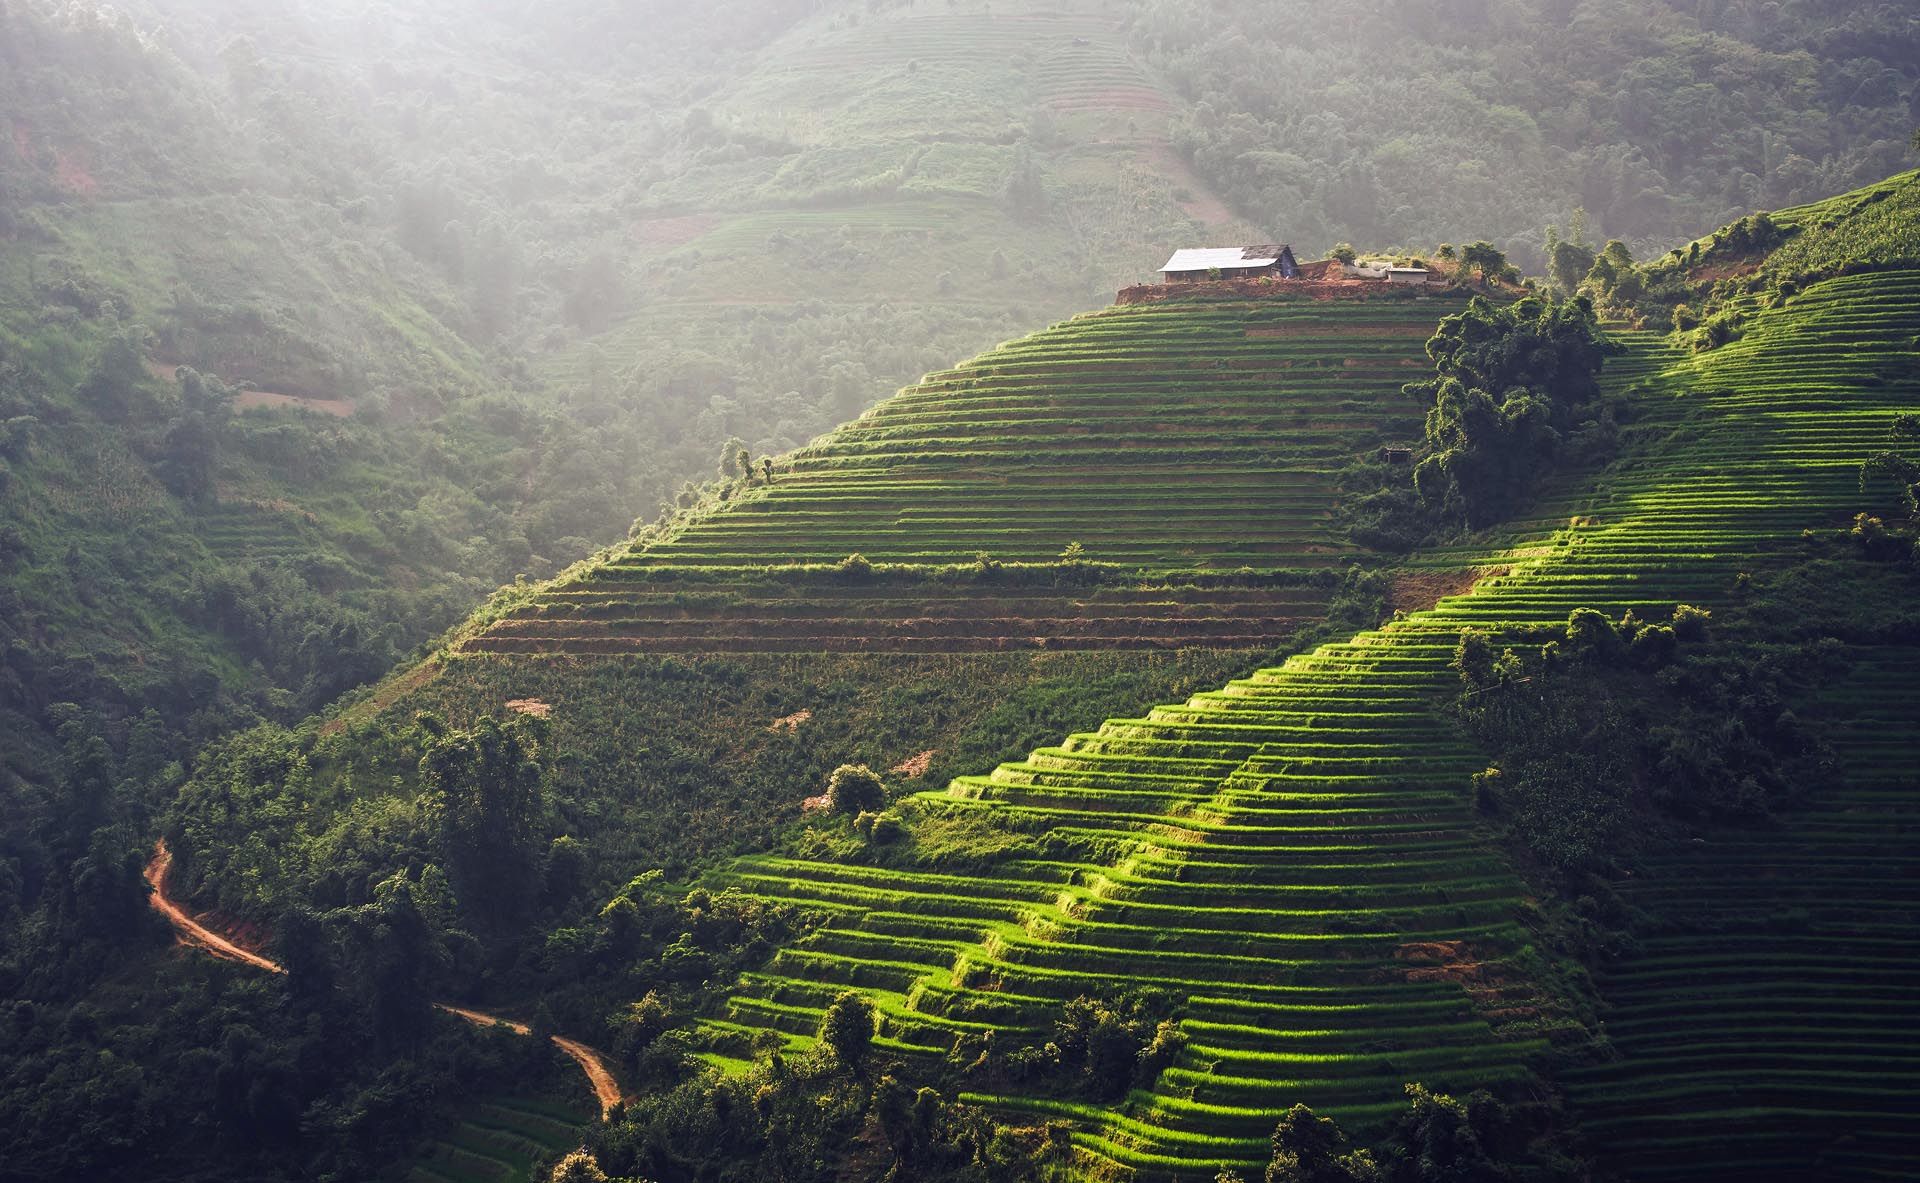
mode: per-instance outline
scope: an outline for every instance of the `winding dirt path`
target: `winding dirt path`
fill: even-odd
[[[278,974],[285,974],[285,967],[205,927],[166,893],[173,856],[163,840],[159,840],[143,875],[152,888],[149,903],[171,923],[181,944],[197,948],[220,958],[235,961]],[[579,1065],[598,1099],[604,1120],[625,1097],[603,1054],[578,1041],[554,1034],[551,1042]],[[519,1035],[531,1035],[531,1027],[526,1023],[445,1002],[435,1002],[435,1008],[479,1026],[503,1026]]]
[[[284,967],[261,955],[238,945],[201,924],[165,893],[172,862],[171,852],[162,840],[156,843],[153,855],[143,874],[153,889],[149,899],[153,907],[164,915],[175,929],[179,943],[201,949],[219,958],[240,962],[277,974],[285,974]]]

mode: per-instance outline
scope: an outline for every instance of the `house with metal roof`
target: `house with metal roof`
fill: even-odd
[[[1222,248],[1193,248],[1177,250],[1160,270],[1165,283],[1189,283],[1212,279],[1241,279],[1269,275],[1291,278],[1298,278],[1298,267],[1289,244]]]

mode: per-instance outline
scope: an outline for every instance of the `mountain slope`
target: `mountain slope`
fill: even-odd
[[[829,925],[741,983],[726,1021],[711,1026],[717,1052],[737,1055],[756,1026],[805,1034],[827,998],[850,984],[875,997],[890,1052],[932,1064],[987,1027],[1016,1045],[1038,1038],[1052,1009],[1096,981],[1171,990],[1187,1045],[1151,1088],[1108,1110],[1029,1097],[987,1068],[983,1103],[1071,1117],[1084,1158],[1134,1167],[1147,1177],[1207,1178],[1224,1162],[1256,1167],[1277,1111],[1303,1098],[1364,1124],[1392,1107],[1404,1079],[1464,1090],[1519,1069],[1530,1032],[1564,1030],[1529,989],[1520,887],[1466,801],[1470,773],[1486,761],[1435,709],[1459,681],[1448,665],[1465,628],[1517,645],[1561,630],[1575,608],[1661,620],[1683,603],[1737,614],[1746,595],[1741,573],[1788,567],[1804,530],[1827,527],[1862,504],[1855,474],[1898,414],[1920,406],[1912,359],[1919,274],[1910,269],[1816,282],[1776,309],[1755,309],[1743,343],[1692,359],[1643,334],[1609,382],[1633,401],[1646,443],[1592,495],[1562,495],[1532,531],[1479,557],[1509,570],[1428,610],[1191,700],[1038,750],[1026,761],[913,798],[925,817],[986,814],[1010,831],[1101,838],[1097,858],[1005,863],[959,878],[902,871],[877,850],[855,863],[745,860],[715,882],[829,910]],[[1892,1168],[1900,1083],[1917,1065],[1898,1030],[1910,916],[1885,894],[1912,785],[1885,762],[1908,741],[1860,717],[1834,741],[1858,768],[1853,786],[1806,785],[1822,812],[1781,816],[1778,837],[1736,843],[1721,860],[1655,860],[1633,901],[1674,890],[1673,935],[1648,939],[1646,961],[1624,958],[1601,992],[1629,1022],[1619,1064],[1570,1078],[1603,1162],[1692,1176],[1803,1178],[1816,1162],[1855,1178]],[[1749,876],[1775,852],[1822,866],[1844,853],[1849,871],[1758,898]],[[1809,988],[1847,1010],[1794,1023],[1792,1038],[1736,1058],[1725,1041],[1753,1039],[1805,1005]],[[1660,1035],[1690,1004],[1733,996],[1756,1001],[1690,1036]],[[1805,936],[1778,931],[1778,909],[1809,906],[1823,900]],[[1860,677],[1887,686],[1889,653],[1875,652]],[[1751,1155],[1725,1152],[1749,1128],[1769,1131]],[[1836,706],[1860,701],[1842,682]]]
[[[1418,433],[1418,418],[1399,386],[1424,361],[1421,350],[1438,316],[1463,304],[1464,293],[1359,292],[1318,300],[1279,289],[1262,301],[1199,299],[1118,308],[1077,318],[936,373],[766,471],[729,481],[717,503],[646,534],[631,548],[573,573],[460,643],[462,653],[538,654],[685,651],[1076,649],[1153,646],[1258,647],[1323,604],[1341,566],[1359,556],[1330,521],[1337,474],[1356,459]]]

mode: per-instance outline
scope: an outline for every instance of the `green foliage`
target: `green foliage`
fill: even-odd
[[[1465,311],[1445,318],[1428,346],[1437,377],[1407,386],[1407,394],[1430,403],[1423,444],[1412,473],[1413,488],[1440,522],[1480,528],[1506,517],[1525,502],[1544,475],[1562,460],[1591,460],[1603,449],[1612,429],[1596,382],[1610,348],[1599,333],[1589,304],[1582,298],[1561,302],[1532,297],[1504,306],[1477,298]]]
[[[1069,1086],[1080,1088],[1096,1100],[1115,1101],[1135,1086],[1150,1085],[1186,1042],[1177,1025],[1164,1017],[1165,1000],[1146,993],[1133,992],[1104,998],[1081,995],[1064,1004],[1048,1047]]]
[[[829,778],[826,791],[828,808],[834,812],[853,815],[866,811],[877,811],[885,805],[886,795],[884,781],[866,765],[842,764],[834,770]]]
[[[1265,1171],[1265,1183],[1378,1183],[1382,1176],[1367,1150],[1348,1150],[1348,1139],[1331,1118],[1319,1117],[1303,1104],[1295,1104],[1280,1119],[1271,1136],[1272,1157]]]
[[[1862,463],[1859,474],[1860,489],[1865,494],[1876,481],[1891,481],[1898,489],[1909,517],[1920,517],[1920,460],[1904,452],[1891,449],[1874,454]],[[1913,446],[1913,442],[1920,441],[1920,413],[1905,413],[1896,417],[1889,429],[1889,439],[1895,443]]]
[[[1503,279],[1507,277],[1509,265],[1505,254],[1491,243],[1482,240],[1469,244],[1461,249],[1460,260],[1464,267],[1478,272],[1483,282]]]
[[[1355,0],[1301,6],[1196,8],[1170,0],[1139,0],[1133,19],[1133,42],[1191,104],[1173,121],[1174,142],[1224,198],[1254,219],[1283,217],[1292,242],[1429,242],[1492,233],[1507,250],[1537,250],[1538,230],[1578,204],[1607,235],[1634,242],[1671,241],[1744,211],[1810,201],[1902,168],[1911,126],[1916,43],[1909,15],[1865,0],[1778,10],[1754,19],[1732,9],[1625,0],[1568,8],[1552,1],[1381,5]],[[1709,101],[1713,93],[1737,93],[1742,101],[1722,107]],[[1379,64],[1357,85],[1355,60]]]
[[[977,1108],[948,1101],[932,1088],[915,1088],[891,1071],[874,1078],[847,1073],[829,1056],[789,1057],[777,1051],[762,1055],[739,1074],[701,1073],[639,1098],[611,1123],[590,1132],[587,1149],[599,1168],[620,1178],[698,1178],[730,1183],[780,1178],[798,1183],[826,1183],[856,1169],[931,1183],[1036,1183],[1059,1165],[1064,1146],[1049,1130],[1001,1126]]]
[[[1506,1107],[1483,1089],[1462,1100],[1435,1092],[1416,1082],[1404,1086],[1409,1108],[1397,1115],[1390,1133],[1378,1152],[1387,1169],[1382,1174],[1383,1183],[1500,1183],[1515,1176],[1506,1165],[1514,1151],[1521,1149]]]
[[[863,995],[850,991],[839,994],[827,1008],[822,1019],[819,1035],[822,1044],[840,1067],[855,1073],[861,1072],[871,1052],[877,1019],[873,1006]]]
[[[546,807],[544,792],[545,771],[539,759],[541,722],[521,715],[504,725],[485,715],[469,730],[450,730],[430,716],[421,716],[420,725],[425,734],[419,768],[427,820],[434,827],[461,901],[493,925],[506,924],[521,916],[537,894],[537,859]]]
[[[1500,755],[1497,767],[1475,781],[1480,808],[1504,820],[1529,855],[1549,871],[1573,874],[1624,862],[1666,823],[1753,819],[1795,801],[1832,761],[1829,750],[1798,721],[1788,703],[1833,661],[1825,646],[1743,647],[1707,643],[1707,612],[1681,604],[1668,625],[1640,621],[1630,612],[1617,623],[1595,609],[1574,609],[1563,635],[1528,656],[1508,649],[1494,666],[1485,637],[1463,635],[1458,666],[1467,685],[1458,707],[1483,743]]]
[[[1567,237],[1561,239],[1557,225],[1548,227],[1545,251],[1548,274],[1563,294],[1573,294],[1602,256],[1586,241],[1586,211],[1581,209],[1575,211],[1570,223]]]

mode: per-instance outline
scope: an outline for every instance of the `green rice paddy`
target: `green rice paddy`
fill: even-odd
[[[1065,322],[933,375],[784,460],[773,481],[544,595],[467,647],[514,654],[655,651],[981,650],[1015,648],[1264,648],[1323,609],[1331,576],[1356,556],[1331,519],[1334,473],[1356,457],[1419,434],[1419,411],[1400,389],[1425,366],[1424,342],[1458,297],[1325,303],[1299,299],[1122,307]],[[907,577],[859,587],[827,569],[851,555],[923,573],[975,563],[1052,564],[1072,542],[1108,577],[1099,588],[937,583]],[[1219,575],[1258,573],[1252,584],[1220,586]]]
[[[1112,863],[1019,862],[975,878],[767,857],[741,859],[715,881],[828,912],[830,923],[742,980],[714,1044],[721,1059],[747,1029],[769,1027],[803,1044],[832,994],[851,985],[875,999],[889,1051],[934,1059],[987,1023],[1014,1041],[1043,1036],[1059,1001],[1108,988],[1155,987],[1182,999],[1187,1048],[1156,1082],[1112,1108],[1001,1093],[971,1098],[1007,1113],[1070,1121],[1084,1167],[1146,1178],[1210,1179],[1219,1168],[1259,1169],[1276,1114],[1300,1101],[1363,1131],[1395,1108],[1407,1080],[1455,1091],[1531,1078],[1553,1025],[1523,966],[1530,940],[1523,886],[1478,823],[1467,784],[1485,762],[1441,710],[1453,644],[1466,626],[1510,633],[1562,623],[1576,606],[1659,618],[1679,603],[1726,604],[1741,575],[1860,506],[1855,472],[1896,413],[1920,406],[1920,270],[1826,280],[1754,320],[1744,340],[1708,355],[1683,355],[1649,334],[1617,333],[1629,350],[1605,379],[1633,399],[1648,441],[1589,493],[1560,495],[1498,545],[1433,558],[1499,568],[1470,592],[1187,700],[1106,725],[917,799],[931,809],[989,810],[1020,826],[1116,839],[1127,853]],[[1571,1075],[1565,1084],[1603,1162],[1637,1178],[1898,1177],[1920,1066],[1911,1026],[1917,930],[1901,847],[1914,819],[1912,676],[1903,665],[1869,665],[1835,695],[1849,780],[1815,793],[1820,805],[1777,829],[1677,857],[1630,891],[1649,909],[1692,908],[1695,921],[1606,970],[1601,991],[1618,1060]],[[961,434],[957,412],[924,395],[888,408],[802,458],[792,506],[896,425],[927,451],[1009,456],[1043,445],[1070,457],[1071,441]],[[1299,559],[1297,522],[1245,520],[1205,501],[1193,507],[1278,563]],[[719,566],[753,553],[760,525],[697,530],[661,550]],[[1004,382],[1085,372],[1009,349],[984,362]],[[1755,897],[1808,912],[1799,932],[1769,924]],[[1127,543],[1143,562],[1182,560],[1148,539]],[[967,391],[963,369],[929,379],[943,395]],[[993,431],[1030,432],[1043,414],[997,419]],[[1202,415],[1172,415],[1175,438],[1201,430]],[[897,471],[913,472],[918,449],[894,446]],[[1319,444],[1296,442],[1304,465]]]

